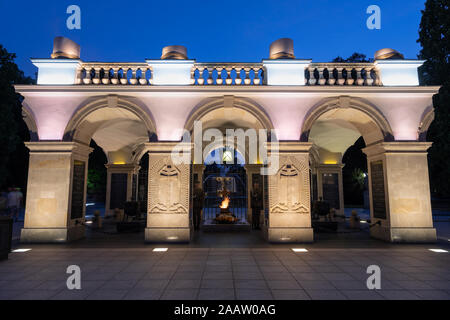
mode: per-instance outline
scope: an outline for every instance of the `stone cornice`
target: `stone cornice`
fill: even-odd
[[[267,143],[267,147],[268,151],[272,154],[295,153],[304,153],[309,152],[313,145],[313,143],[309,142],[287,141],[279,141],[281,142],[277,142],[278,146],[276,144],[272,143],[271,142]]]
[[[60,85],[56,86],[52,85],[15,85],[15,90],[22,94],[43,93],[87,93],[91,92],[96,93],[110,94],[119,93],[163,93],[167,92],[174,93],[212,93],[223,94],[224,92],[231,93],[310,93],[341,94],[345,93],[349,94],[353,93],[358,94],[391,94],[395,93],[404,94],[436,94],[439,90],[441,86],[419,86],[413,87],[409,86],[401,87],[379,87],[375,86],[371,87],[359,86],[207,86],[146,86],[100,85]]]
[[[406,153],[427,153],[427,150],[431,147],[432,143],[428,142],[418,142],[414,141],[410,142],[410,141],[406,142],[398,141],[396,142],[384,142],[372,145],[363,149],[363,152],[368,156],[373,156],[381,154]]]
[[[79,143],[75,142],[43,141],[38,142],[25,142],[26,147],[30,150],[31,153],[42,153],[49,154],[47,153],[58,154],[66,154],[71,153],[79,155],[83,157],[87,157],[93,150],[92,148],[86,145]]]

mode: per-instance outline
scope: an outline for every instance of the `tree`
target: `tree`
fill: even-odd
[[[16,55],[7,51],[1,44],[0,46],[0,187],[4,187],[5,185],[13,176],[10,166],[12,156],[23,144],[23,134],[24,122],[22,116],[22,96],[15,92],[14,84],[28,84],[32,83],[31,78],[25,77],[23,73],[14,62]]]
[[[332,61],[333,62],[356,63],[372,62],[374,60],[372,59],[367,59],[367,56],[364,54],[358,53],[356,52],[346,59],[343,59],[343,58],[339,56]]]
[[[450,52],[450,23],[449,0],[427,0],[425,4],[425,10],[422,10],[422,17],[420,25],[418,42],[423,46],[418,57],[426,61],[420,69],[420,73],[421,83],[427,85],[442,85],[438,94],[433,97],[433,103],[435,115],[435,119],[429,129],[427,136],[428,141],[433,142],[433,146],[429,149],[429,166],[431,190],[437,195],[443,197],[450,197],[450,170],[449,166],[450,152],[450,60],[449,56]]]
[[[106,191],[107,170],[105,165],[108,161],[106,156],[103,150],[96,144],[94,140],[91,140],[90,146],[93,150],[89,157],[88,168],[87,193],[91,197],[96,201],[105,201]]]
[[[360,137],[354,144],[347,149],[343,156],[342,161],[344,165],[342,170],[344,194],[344,203],[348,205],[362,205],[364,201],[363,195],[364,191],[364,173],[367,173],[367,156],[363,153],[362,149],[366,147],[363,137]]]

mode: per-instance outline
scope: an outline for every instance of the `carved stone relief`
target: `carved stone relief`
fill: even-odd
[[[269,190],[270,212],[273,213],[310,213],[310,197],[309,174],[308,164],[304,160],[294,156],[280,156],[280,168],[277,174],[269,177]]]
[[[153,155],[153,159],[150,159],[149,176],[149,192],[148,196],[149,202],[149,213],[172,213],[177,214],[189,212],[189,165],[184,164],[176,166],[172,163],[170,156],[164,156],[157,158]]]

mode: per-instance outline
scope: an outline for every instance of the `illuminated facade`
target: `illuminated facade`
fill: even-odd
[[[427,150],[431,144],[423,141],[433,117],[432,97],[440,88],[419,86],[417,68],[424,62],[379,54],[373,63],[319,63],[295,58],[292,43],[287,39],[278,40],[270,47],[270,58],[258,63],[202,63],[188,59],[186,50],[179,46],[165,47],[162,59],[135,63],[85,62],[79,59],[79,48],[71,41],[56,38],[53,59],[35,59],[31,61],[39,68],[37,85],[17,85],[16,90],[24,96],[23,111],[33,139],[26,146],[31,149],[25,222],[21,237],[24,242],[64,242],[84,237],[87,165],[91,138],[104,150],[108,158],[107,211],[111,211],[111,182],[116,172],[126,176],[125,199],[132,200],[133,177],[139,172],[139,162],[144,154],[149,153],[147,242],[185,242],[190,240],[192,232],[192,212],[190,202],[191,174],[202,177],[203,164],[175,165],[168,155],[181,139],[185,129],[192,132],[195,121],[202,121],[203,129],[211,128],[275,129],[280,148],[274,151],[268,143],[269,152],[279,155],[279,172],[267,178],[267,214],[263,220],[265,235],[270,242],[312,242],[314,237],[311,225],[311,196],[328,197],[330,184],[334,186],[334,208],[343,213],[342,160],[343,153],[362,135],[367,146],[364,150],[368,157],[370,206],[373,237],[393,242],[427,242],[437,240],[432,220],[427,161]],[[261,166],[261,161],[246,155],[245,164],[249,185]],[[161,176],[169,173],[171,178],[162,184]]]

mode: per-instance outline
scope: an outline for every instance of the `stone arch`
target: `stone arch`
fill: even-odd
[[[218,109],[223,108],[237,108],[243,110],[247,112],[256,118],[260,123],[263,128],[269,130],[274,128],[273,124],[269,116],[261,106],[247,98],[243,98],[232,96],[225,96],[221,97],[211,98],[204,101],[197,106],[192,111],[189,115],[185,123],[184,130],[192,131],[194,125],[194,121],[201,119],[206,115],[211,112]]]
[[[427,133],[429,129],[431,124],[434,120],[435,116],[434,109],[433,107],[429,107],[424,113],[421,120],[419,129],[418,130],[418,140],[422,142],[426,142],[427,138]]]
[[[136,104],[131,102],[121,96],[110,95],[110,96],[98,98],[92,102],[86,104],[76,110],[67,125],[64,132],[63,141],[72,141],[76,138],[77,130],[82,122],[93,112],[106,107],[124,109],[134,114],[143,121],[148,133],[149,141],[153,141],[157,140],[155,123],[151,114]]]
[[[99,97],[88,103],[83,104],[72,116],[66,127],[64,135],[64,141],[72,141],[88,145],[92,138],[102,148],[108,159],[109,163],[117,164],[128,163],[133,163],[135,154],[139,146],[151,141],[157,141],[156,130],[151,114],[142,106],[128,100],[126,98],[114,95]]]
[[[30,141],[34,142],[35,141],[39,141],[39,137],[38,130],[34,114],[30,107],[24,102],[23,105],[22,109],[22,113],[23,119],[27,126],[29,130],[30,137]]]
[[[304,119],[301,132],[300,141],[304,142],[308,141],[311,128],[318,119],[327,112],[334,109],[354,109],[360,111],[371,119],[375,123],[377,128],[379,131],[379,141],[394,141],[393,131],[388,121],[379,109],[369,103],[357,98],[353,98],[346,96],[331,98],[321,102],[314,107],[310,109]]]

